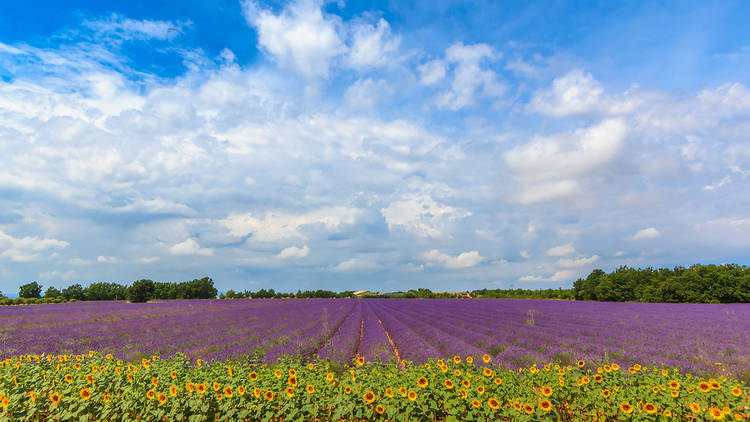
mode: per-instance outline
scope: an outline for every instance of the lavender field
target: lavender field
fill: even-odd
[[[347,361],[358,355],[370,360],[398,358],[419,363],[431,357],[490,354],[495,361],[512,368],[553,361],[568,363],[581,359],[594,363],[609,361],[625,365],[633,363],[678,367],[688,372],[704,374],[730,374],[745,379],[750,378],[750,305],[616,303],[530,300],[308,299],[247,300],[205,300],[134,304],[122,302],[87,302],[0,308],[0,358],[26,353],[80,353],[92,350],[111,352],[125,359],[154,355],[167,356],[178,352],[203,360],[234,358],[261,351],[269,362],[287,354]]]

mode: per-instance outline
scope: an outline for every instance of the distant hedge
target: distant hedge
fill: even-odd
[[[697,264],[686,268],[682,267],[653,269],[654,268],[637,269],[623,266],[610,273],[597,269],[591,272],[587,278],[575,280],[573,290],[576,300],[687,303],[750,303],[750,267],[733,264],[719,265],[705,265]]]

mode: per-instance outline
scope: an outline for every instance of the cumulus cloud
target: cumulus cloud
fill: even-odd
[[[495,51],[493,47],[486,44],[465,45],[459,42],[452,45],[446,50],[445,57],[446,62],[454,65],[450,89],[438,95],[436,101],[437,107],[451,110],[455,110],[474,105],[478,96],[489,97],[496,97],[501,95],[506,91],[506,86],[498,80],[497,74],[493,71],[482,67],[483,62],[499,59],[502,55]],[[439,80],[440,72],[434,63],[431,67],[426,68],[428,73],[423,72],[422,81],[435,83]]]
[[[308,77],[327,77],[333,59],[347,50],[341,35],[341,20],[336,16],[323,13],[320,2],[312,0],[298,0],[288,6],[278,15],[262,8],[254,1],[246,0],[242,4],[245,17],[248,23],[258,31],[258,46],[277,62],[280,66],[294,70]],[[363,52],[361,60],[367,60]]]
[[[380,269],[381,265],[369,259],[359,258],[353,258],[339,263],[333,267],[333,271],[340,272],[365,272],[374,271]]]
[[[631,239],[636,240],[651,239],[659,237],[661,234],[655,227],[650,227],[639,230],[631,236]]]
[[[450,225],[455,220],[472,215],[470,212],[442,204],[425,194],[406,195],[403,199],[391,202],[388,206],[380,210],[386,221],[390,230],[401,228],[424,237],[441,238],[449,235]]]
[[[0,258],[7,258],[15,262],[27,262],[39,260],[44,252],[61,250],[66,248],[70,245],[68,242],[50,238],[42,238],[35,236],[15,237],[7,233],[0,229]]]
[[[173,245],[168,249],[171,254],[176,255],[195,255],[210,256],[214,254],[213,249],[209,248],[203,248],[194,240],[189,238],[184,241]]]
[[[400,36],[392,34],[390,27],[387,21],[381,18],[375,25],[367,23],[361,23],[352,27],[352,38],[347,60],[349,66],[356,69],[369,69],[375,67],[380,67],[389,65],[396,61],[394,56],[398,50],[401,40]]]
[[[589,175],[599,170],[616,157],[622,146],[627,134],[627,127],[624,121],[617,119],[608,119],[596,125],[576,131],[547,137],[536,137],[529,143],[512,148],[504,153],[504,159],[511,172],[522,183],[521,192],[517,198],[518,202],[527,204],[574,194],[578,189],[578,179]]]
[[[119,262],[119,259],[115,257],[111,256],[103,256],[101,255],[97,257],[97,262],[102,263],[115,263]]]
[[[600,257],[597,255],[593,255],[589,257],[582,257],[575,259],[562,258],[557,261],[557,264],[562,267],[569,268],[576,268],[585,267],[590,265],[598,261]]]
[[[456,256],[452,256],[441,252],[435,249],[436,250],[431,250],[423,254],[423,259],[427,262],[440,264],[449,269],[453,269],[468,268],[476,266],[486,259],[476,251],[464,252]]]
[[[441,60],[432,60],[418,66],[418,70],[420,74],[420,83],[427,85],[432,85],[444,79],[446,75],[446,63]]]
[[[536,92],[530,101],[527,108],[530,111],[557,116],[564,116],[589,112],[595,109],[599,105],[604,90],[601,84],[593,78],[591,74],[585,73],[581,70],[574,70],[564,76],[554,80],[550,89]]]
[[[344,207],[327,207],[318,210],[297,214],[269,211],[261,218],[256,218],[251,213],[233,214],[220,221],[229,231],[232,236],[243,237],[250,235],[253,241],[275,242],[293,239],[307,239],[301,230],[305,225],[321,224],[327,231],[333,231],[346,224],[353,224],[360,211],[356,208]]]
[[[572,243],[568,243],[550,248],[545,252],[549,256],[554,256],[556,257],[561,256],[565,256],[573,254],[576,251]]]
[[[306,257],[309,253],[310,248],[306,245],[300,248],[293,246],[288,247],[282,250],[277,256],[278,258],[283,259],[289,259],[302,258]]]

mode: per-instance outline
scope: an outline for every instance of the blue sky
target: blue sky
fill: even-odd
[[[750,137],[750,33],[742,26],[750,11],[747,2],[375,2],[270,1],[142,1],[3,2],[0,6],[0,291],[10,296],[29,280],[62,288],[74,282],[113,281],[128,283],[140,278],[176,281],[211,275],[220,290],[368,289],[386,291],[423,287],[439,290],[566,287],[595,268],[691,265],[695,263],[750,263]]]

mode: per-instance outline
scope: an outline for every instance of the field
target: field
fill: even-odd
[[[421,421],[652,420],[746,420],[750,417],[750,398],[747,387],[750,307],[746,305],[670,305],[518,300],[387,300],[320,299],[171,301],[158,303],[93,302],[1,308],[0,313],[0,421],[139,421],[308,421],[417,420]]]
[[[750,377],[750,305],[616,303],[526,300],[400,300],[303,299],[259,300],[236,300],[166,301],[159,303],[133,304],[122,302],[84,302],[50,305],[0,308],[0,359],[27,353],[62,353],[79,354],[92,350],[115,354],[128,361],[156,355],[163,358],[180,351],[190,359],[223,360],[261,353],[268,363],[288,354],[350,362],[355,356],[386,361],[396,358],[420,364],[431,358],[490,354],[494,361],[509,369],[557,361],[565,366],[581,359],[598,364],[615,362],[628,367],[634,363],[680,368],[683,372],[706,375],[731,375],[747,381]]]

